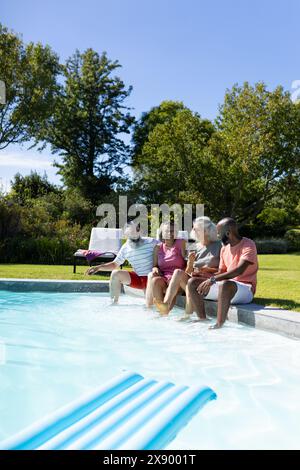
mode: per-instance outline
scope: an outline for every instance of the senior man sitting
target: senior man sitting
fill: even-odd
[[[114,304],[118,303],[122,284],[136,288],[146,290],[148,275],[152,270],[153,264],[153,251],[155,246],[158,242],[158,239],[141,237],[140,227],[134,222],[128,222],[124,228],[124,234],[127,239],[121,248],[113,262],[106,263],[89,268],[85,273],[91,275],[103,271],[111,271],[110,282],[110,295]],[[119,268],[126,260],[131,264],[133,271],[121,270]]]

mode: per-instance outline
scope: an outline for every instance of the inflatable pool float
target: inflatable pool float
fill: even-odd
[[[185,426],[195,413],[209,401],[217,398],[215,393],[210,387],[176,385],[167,381],[159,381],[145,378],[139,374],[131,372],[126,372],[109,381],[96,390],[59,409],[53,413],[1,443],[0,448],[8,450],[44,449],[53,450],[67,450],[71,449],[84,450],[100,449],[113,450],[121,449],[134,450],[147,450],[162,449],[173,440],[181,428]]]

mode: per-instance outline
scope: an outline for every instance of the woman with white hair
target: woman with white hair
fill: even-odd
[[[186,289],[188,281],[199,285],[205,280],[213,275],[218,269],[220,257],[221,243],[217,238],[217,230],[216,226],[209,217],[203,216],[194,220],[193,225],[193,229],[191,233],[191,237],[196,240],[196,250],[189,253],[187,265],[185,270],[181,269],[176,269],[166,291],[163,301],[155,303],[161,314],[167,315],[172,308],[175,302],[176,296],[181,289],[186,292],[186,307],[185,312],[186,316],[191,314],[196,309]],[[198,315],[200,319],[206,319],[205,315]]]

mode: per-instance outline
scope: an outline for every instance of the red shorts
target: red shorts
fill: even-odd
[[[129,286],[138,289],[146,289],[148,276],[140,276],[135,273],[136,272],[130,271],[129,270],[129,274],[131,279]]]

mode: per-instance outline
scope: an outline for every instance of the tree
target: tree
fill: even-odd
[[[227,91],[224,102],[220,109],[220,114],[217,120],[217,131],[210,141],[209,149],[210,159],[210,185],[215,189],[212,193],[205,184],[202,190],[207,191],[206,198],[208,209],[218,217],[229,215],[236,218],[243,224],[253,222],[272,198],[277,197],[285,198],[288,192],[290,198],[294,198],[296,203],[300,188],[300,106],[293,103],[288,92],[284,92],[281,86],[272,91],[268,91],[265,84],[259,83],[253,87],[246,83],[241,87],[235,85],[231,91]]]
[[[50,193],[58,193],[59,191],[57,187],[49,182],[46,173],[42,176],[35,171],[31,171],[30,175],[23,176],[18,172],[14,177],[14,179],[11,183],[11,191],[9,196],[16,200],[20,204],[22,205],[26,203],[26,201],[38,198],[46,195]]]
[[[134,167],[139,165],[139,161],[143,158],[142,153],[143,147],[148,140],[149,135],[158,124],[164,124],[171,121],[175,117],[177,112],[182,110],[187,109],[182,102],[172,101],[163,101],[157,106],[150,109],[150,111],[142,113],[141,117],[134,127],[132,139],[133,146],[132,153],[132,164]]]
[[[5,83],[6,95],[6,104],[0,104],[0,150],[15,142],[20,144],[33,139],[33,144],[37,143],[44,120],[50,117],[55,106],[55,100],[58,89],[57,78],[60,68],[57,55],[53,53],[49,46],[30,43],[25,47],[20,37],[0,24],[0,79]]]
[[[95,218],[96,212],[96,208],[92,206],[91,202],[83,197],[79,190],[73,189],[64,191],[63,207],[64,211],[63,216],[73,224],[79,224],[82,226],[88,223],[91,224]]]
[[[136,187],[140,187],[147,202],[172,203],[204,203],[206,214],[216,220],[226,216],[233,216],[242,224],[255,224],[259,215],[266,207],[282,208],[289,206],[287,213],[291,215],[299,200],[300,184],[300,106],[292,102],[289,94],[279,87],[272,91],[268,91],[263,83],[259,83],[252,87],[246,83],[240,87],[236,85],[226,93],[215,127],[208,121],[202,120],[198,114],[186,109],[180,110],[164,124],[157,124],[150,132],[135,160],[134,166]],[[282,206],[271,206],[278,198],[285,202]]]
[[[157,124],[149,134],[136,161],[135,168],[135,186],[139,187],[146,201],[150,203],[200,203],[204,202],[201,192],[202,179],[200,174],[206,170],[205,150],[214,132],[214,128],[211,122],[203,119],[196,113],[184,108],[176,112],[173,118],[168,119],[165,123]]]
[[[65,183],[68,188],[78,188],[84,196],[96,204],[103,195],[108,194],[113,185],[117,181],[129,159],[129,148],[119,136],[123,133],[129,133],[134,119],[129,113],[129,108],[124,105],[125,100],[131,92],[131,86],[127,90],[121,79],[111,74],[121,65],[116,61],[112,62],[104,52],[101,56],[90,48],[82,54],[78,51],[68,60],[63,68],[64,83],[53,115],[45,127],[44,140],[51,144],[53,153],[58,153],[62,158],[62,163],[55,163]]]

